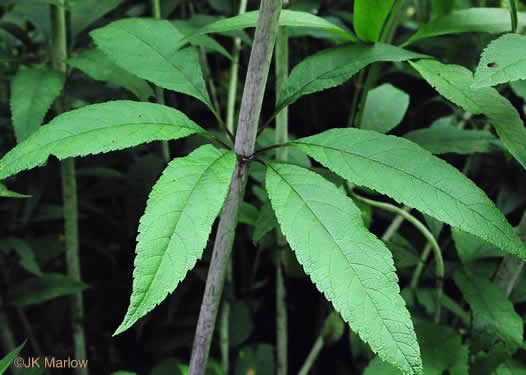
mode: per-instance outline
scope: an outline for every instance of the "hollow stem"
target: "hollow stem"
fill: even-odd
[[[438,323],[440,318],[440,314],[442,291],[442,287],[444,275],[444,264],[440,248],[436,240],[432,234],[422,222],[412,215],[401,208],[391,204],[372,200],[364,197],[362,197],[353,192],[353,196],[357,199],[372,206],[397,214],[403,217],[422,233],[428,242],[430,247],[434,252],[436,267],[437,284],[436,289],[436,297],[435,322]],[[414,290],[417,286],[417,283],[412,283],[411,286]],[[421,258],[424,259],[424,253]]]
[[[278,22],[281,11],[281,0],[262,0],[243,93],[235,143],[235,151],[239,158],[234,171],[230,187],[223,208],[214,242],[213,251],[193,344],[189,370],[189,375],[204,375],[218,308],[221,297],[227,262],[230,256],[235,235],[235,229],[237,225],[240,205],[243,198],[248,177],[248,170],[249,164],[242,159],[251,156],[254,150],[257,128],[275,40],[278,28]]]

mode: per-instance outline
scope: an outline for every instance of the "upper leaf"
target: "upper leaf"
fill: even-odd
[[[354,25],[355,31],[358,37],[363,40],[375,42],[378,41],[385,21],[390,12],[394,2],[394,0],[354,0]]]
[[[526,168],[526,130],[518,112],[513,105],[493,88],[472,88],[474,81],[472,72],[462,66],[454,65],[448,65],[432,60],[422,60],[416,63],[409,62],[440,94],[449,100],[473,114],[484,114],[490,121],[495,128],[504,145],[519,162]]]
[[[348,129],[332,129],[317,135],[299,139],[291,143],[336,173],[357,185],[362,185],[388,195],[396,200],[447,223],[483,238],[509,252],[526,259],[526,249],[514,230],[494,204],[474,183],[456,169],[417,145],[403,138],[385,135],[365,130],[350,128]]]
[[[214,110],[207,91],[200,64],[198,55],[195,49],[191,47],[179,50],[175,43],[184,36],[171,23],[165,20],[141,19],[124,19],[113,22],[105,27],[94,30],[90,34],[100,48],[121,67],[134,74],[150,81],[161,87],[190,95],[202,101],[212,110]]]
[[[384,84],[369,91],[365,104],[363,116],[360,126],[363,129],[374,130],[383,133],[387,133],[401,123],[409,106],[410,99],[408,94],[390,84]]]
[[[411,59],[421,58],[426,56],[387,44],[377,43],[373,45],[360,44],[354,45],[345,45],[327,49],[307,58],[294,67],[289,77],[280,90],[277,111],[294,102],[302,96],[340,85],[369,64],[380,61],[403,61]]]
[[[512,304],[495,284],[487,280],[470,273],[457,271],[454,275],[454,280],[462,292],[464,297],[469,304],[473,313],[473,330],[488,346],[493,344],[498,339],[502,340],[508,347],[511,352],[518,348],[523,342],[523,322],[521,317],[517,313]]]
[[[526,78],[526,37],[518,34],[506,34],[491,42],[483,52],[478,66],[475,72],[475,81],[473,85],[474,88],[493,86],[498,84]]]
[[[45,115],[53,103],[60,93],[64,85],[64,75],[58,72],[46,71],[38,69],[21,67],[13,79],[11,86],[11,99],[10,101],[13,125],[17,142],[20,143],[37,130],[41,125]]]
[[[386,361],[398,367],[406,374],[419,374],[422,368],[419,349],[410,316],[401,297],[392,257],[386,246],[364,227],[360,211],[343,192],[317,174],[297,166],[269,163],[266,178],[266,186],[272,205],[281,228],[296,256],[317,287],[333,304],[335,308],[366,343]]]
[[[205,133],[205,130],[201,128],[180,111],[159,104],[128,101],[115,101],[92,105],[62,114],[46,125],[42,127],[30,137],[10,151],[0,161],[0,179],[43,164],[49,156],[53,155],[60,159],[77,156],[107,152],[121,149],[156,140],[169,140],[176,139],[196,133]]]
[[[118,334],[129,328],[140,318],[149,312],[177,287],[201,256],[208,239],[212,225],[222,206],[230,184],[236,161],[235,153],[223,150],[219,150],[210,145],[204,145],[185,157],[175,159],[170,163],[154,186],[149,196],[145,212],[140,221],[135,263],[133,289],[129,307],[124,320],[114,334]]]
[[[142,79],[130,73],[116,65],[112,60],[99,49],[91,49],[83,52],[67,60],[68,65],[78,69],[89,75],[93,79],[100,81],[110,81],[115,83],[122,87],[127,89],[134,93],[140,100],[147,101],[149,97],[153,97],[154,93],[151,87]]]
[[[501,33],[511,31],[509,10],[501,8],[471,8],[456,11],[440,16],[434,19],[427,24],[421,26],[418,30],[404,45],[405,46],[418,40],[431,37],[443,35],[471,32]],[[526,13],[520,11],[518,21],[520,26],[526,25]]]
[[[344,37],[350,41],[356,41],[355,37],[340,27],[322,18],[306,12],[289,10],[281,10],[279,22],[280,26],[292,26],[318,28],[336,33]],[[200,34],[213,33],[237,30],[248,28],[256,27],[259,15],[259,11],[251,11],[240,15],[214,22],[203,27],[195,32]],[[188,37],[184,39],[189,40]]]

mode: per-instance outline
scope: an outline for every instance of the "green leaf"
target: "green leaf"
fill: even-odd
[[[0,375],[4,374],[4,372],[8,369],[10,365],[13,361],[19,354],[25,345],[27,341],[27,338],[24,342],[0,360]]]
[[[266,234],[273,230],[277,225],[277,221],[274,212],[271,207],[270,202],[265,202],[262,206],[258,217],[256,221],[254,230],[252,238],[252,242],[256,245],[263,237]]]
[[[419,374],[421,370],[420,355],[410,316],[401,297],[392,257],[386,246],[364,227],[360,211],[343,192],[314,172],[293,165],[269,163],[266,178],[266,187],[282,231],[308,275],[343,318],[380,357],[409,374]]]
[[[526,101],[526,80],[517,80],[519,81],[514,81],[510,82],[510,86],[515,95],[519,96],[520,97],[525,101]]]
[[[468,130],[446,125],[437,125],[430,128],[420,129],[409,132],[404,135],[404,138],[408,139],[434,154],[454,153],[459,154],[488,153],[503,149],[501,142],[488,131],[482,130]]]
[[[526,37],[516,34],[506,34],[491,42],[484,50],[474,75],[475,80],[472,87],[476,88],[494,86],[498,84],[526,78],[526,43]]]
[[[479,259],[494,257],[501,257],[505,255],[500,249],[479,238],[455,228],[452,228],[452,235],[459,257],[463,263],[472,263]]]
[[[38,2],[34,0],[16,0],[15,13],[19,12],[25,17],[43,34],[45,38],[49,39],[51,35],[51,19],[49,11],[49,5],[44,3]]]
[[[93,79],[99,81],[110,81],[130,91],[138,98],[143,101],[147,101],[149,97],[154,97],[153,89],[142,79],[130,73],[116,65],[115,63],[99,49],[89,49],[67,60],[67,64],[82,71],[88,75]]]
[[[513,305],[496,285],[485,279],[478,277],[471,273],[457,271],[454,275],[455,282],[462,292],[464,297],[470,306],[473,313],[473,333],[489,345],[493,344],[498,339],[504,342],[512,353],[516,349],[523,343],[523,322],[520,316],[516,312]]]
[[[14,192],[9,190],[5,185],[1,184],[0,185],[0,197],[17,198],[30,198],[31,196],[32,195],[19,194],[21,193]]]
[[[331,23],[323,18],[314,15],[310,13],[290,10],[281,10],[279,22],[280,26],[291,26],[317,28],[329,31],[340,35],[351,41],[356,41],[355,37],[340,27]],[[237,16],[216,21],[205,26],[198,30],[197,33],[201,34],[214,33],[237,30],[248,28],[256,27],[259,14],[259,11],[251,11]],[[185,41],[191,37],[186,36]]]
[[[106,0],[102,1],[98,0],[76,0],[71,5],[71,34],[74,39],[77,35],[100,18],[121,4],[125,0]]]
[[[508,360],[497,368],[494,375],[526,375],[526,368],[524,364],[514,360]]]
[[[62,90],[65,79],[63,74],[56,72],[40,70],[40,69],[21,67],[18,71],[11,84],[11,99],[10,101],[13,125],[17,142],[20,143],[36,131],[40,127],[45,116],[51,106]]]
[[[217,42],[212,38],[206,35],[202,35],[195,32],[199,29],[194,26],[188,21],[184,20],[174,20],[170,22],[174,25],[174,27],[179,30],[182,34],[186,35],[191,34],[196,34],[189,41],[190,44],[203,47],[208,50],[218,52],[231,60],[231,54],[226,50]]]
[[[129,72],[154,83],[158,86],[195,97],[207,105],[214,112],[213,106],[210,100],[202,73],[198,55],[195,49],[191,47],[179,50],[175,43],[184,37],[171,23],[165,20],[141,19],[121,19],[101,28],[94,30],[90,34],[98,46],[116,63]],[[171,43],[166,43],[167,39]]]
[[[19,307],[43,303],[55,298],[80,293],[89,286],[77,280],[71,278],[62,274],[49,273],[41,276],[28,279],[21,282],[9,289],[6,300],[7,304]]]
[[[246,347],[240,350],[238,358],[235,365],[235,375],[247,375],[251,374],[262,375],[274,375],[274,365],[275,361],[274,356],[274,348],[270,345],[264,344],[260,344],[254,347]]]
[[[394,0],[354,0],[354,26],[356,34],[362,40],[375,42],[378,41],[384,24],[390,12],[394,2]]]
[[[153,188],[149,196],[145,212],[140,221],[136,252],[133,288],[130,304],[124,320],[113,335],[117,335],[130,327],[140,318],[149,312],[177,287],[201,256],[208,239],[212,225],[224,202],[231,180],[236,161],[235,153],[217,149],[210,145],[205,145],[183,158],[174,159],[168,166]]]
[[[236,301],[231,305],[231,309],[229,317],[229,346],[234,347],[238,346],[245,342],[251,335],[254,327],[254,323],[251,314],[250,309],[247,303],[243,301]]]
[[[511,253],[526,259],[526,249],[514,230],[494,204],[474,183],[453,167],[415,144],[403,138],[385,135],[375,132],[351,128],[346,129],[332,129],[317,135],[299,139],[289,144],[299,148],[322,164],[356,185],[364,186],[388,195],[397,201],[419,210],[442,221],[478,236]]]
[[[33,250],[29,244],[25,241],[20,239],[14,238],[9,238],[5,240],[0,240],[0,249],[8,250],[13,249],[17,254],[19,258],[19,263],[22,268],[31,273],[38,276],[42,275]]]
[[[430,322],[420,321],[415,326],[419,343],[420,343],[422,352],[422,358],[425,375],[442,375],[447,369],[449,374],[454,375],[468,375],[468,362],[469,346],[463,344],[460,336],[451,328]]]
[[[422,60],[416,63],[409,62],[440,94],[452,102],[475,115],[484,114],[491,122],[505,146],[518,161],[526,168],[526,130],[518,112],[513,105],[493,88],[472,88],[474,81],[472,72],[462,66],[454,65],[448,65],[432,60]]]
[[[156,140],[172,140],[198,133],[206,132],[180,111],[159,104],[128,101],[114,101],[89,106],[65,113],[57,117],[47,125],[42,127],[28,139],[17,146],[5,155],[0,161],[0,179],[43,164],[51,154],[61,160],[70,157],[107,152],[121,149]]]
[[[363,116],[360,127],[364,129],[377,131],[381,133],[387,133],[401,123],[409,106],[409,95],[403,91],[389,84],[384,84],[368,92],[365,104]]]
[[[401,269],[411,267],[417,265],[420,261],[420,257],[416,250],[410,242],[399,234],[396,232],[386,245],[391,252],[397,269]]]
[[[349,79],[363,68],[372,63],[380,61],[402,61],[424,57],[426,56],[386,44],[378,43],[372,45],[361,44],[355,45],[345,45],[327,49],[310,56],[294,67],[288,79],[284,84],[280,91],[277,111],[293,103],[302,96],[340,85]]]
[[[510,31],[510,18],[508,10],[500,8],[471,8],[456,11],[440,16],[432,20],[427,24],[421,26],[415,34],[407,41],[402,46],[406,46],[418,40],[431,37],[443,35],[471,32],[502,33]],[[522,12],[518,14],[519,18],[519,25],[523,27],[526,23],[526,13]]]
[[[448,13],[452,11],[455,4],[455,0],[432,0],[432,12],[431,17],[434,18]]]

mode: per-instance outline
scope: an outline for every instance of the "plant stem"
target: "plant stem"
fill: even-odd
[[[241,39],[237,37],[234,40],[232,56],[232,61],[230,78],[228,95],[227,104],[226,124],[227,128],[231,133],[235,133],[234,124],[235,110],[235,106],[237,94],[237,87],[239,72],[239,59],[241,47]],[[241,0],[238,13],[240,16],[246,12],[247,4],[247,0]]]
[[[519,279],[524,267],[524,261],[514,255],[506,254],[501,263],[495,276],[495,283],[504,293],[508,298],[516,284]],[[526,244],[526,211],[525,211],[519,224],[518,229],[518,234],[522,241]]]
[[[78,217],[78,206],[76,180],[75,163],[73,158],[67,158],[61,162],[61,170],[65,224],[64,229],[66,266],[68,276],[76,280],[81,281],[79,250]],[[51,5],[51,18],[53,31],[52,38],[51,60],[54,69],[61,72],[66,73],[67,45],[67,36],[64,0],[58,0],[58,6]],[[83,298],[81,292],[71,296],[71,314],[74,350],[75,360],[87,360],[84,328],[83,327]],[[64,94],[56,100],[55,106],[57,113],[65,112]],[[87,368],[78,367],[73,372],[78,375],[88,375]]]
[[[390,240],[398,230],[401,225],[405,219],[402,215],[396,215],[389,226],[381,237],[382,241],[386,242],[390,241]],[[411,210],[411,208],[405,206],[401,209],[409,213]]]
[[[277,250],[277,254],[275,266],[276,270],[276,336],[277,358],[277,375],[286,375],[288,366],[287,364],[288,348],[288,321],[286,301],[286,293],[281,260],[283,251],[286,251],[287,240],[279,228],[276,230]],[[284,27],[279,27],[276,42],[275,66],[276,82],[275,88],[276,96],[276,105],[278,104],[279,94],[281,88],[288,78],[289,66],[288,29],[285,25]],[[286,144],[288,141],[288,107],[286,107],[276,116],[276,129],[275,140],[277,144]],[[276,150],[276,159],[280,161],[287,161],[288,157],[288,147],[278,147]]]
[[[230,296],[223,301],[221,313],[220,336],[220,344],[222,369],[225,374],[229,374],[229,325],[231,305],[233,294],[232,283],[232,261],[230,258],[227,262],[227,267],[226,282],[230,291]],[[234,126],[234,119],[236,107],[237,87],[239,72],[239,59],[241,47],[241,39],[236,37],[234,43],[232,54],[232,59],[230,80],[227,101],[226,128],[232,135],[235,131]],[[247,0],[241,0],[238,13],[240,15],[246,13],[247,4]]]
[[[323,335],[324,334],[320,333],[311,350],[303,365],[298,374],[299,375],[307,375],[319,354],[324,345],[324,340]]]
[[[362,197],[353,192],[353,196],[359,200],[372,206],[386,210],[402,216],[419,230],[427,240],[430,247],[434,252],[436,267],[437,284],[436,289],[436,301],[435,318],[434,316],[435,323],[439,323],[440,315],[441,301],[443,285],[444,271],[444,264],[440,248],[436,240],[433,235],[422,222],[412,215],[404,210],[398,207],[388,203],[380,202]],[[411,288],[416,289],[416,284],[411,283]],[[424,259],[424,253],[421,258]]]
[[[160,0],[152,0],[152,15],[154,19],[161,20],[161,13]],[[161,147],[163,159],[167,164],[171,160],[170,155],[170,151],[168,141],[161,141]],[[165,100],[164,91],[162,87],[155,85],[155,89],[156,99],[159,104],[165,105]]]
[[[213,248],[213,252],[193,345],[190,362],[189,375],[203,375],[205,371],[210,345],[222,291],[226,265],[231,253],[239,213],[239,209],[245,190],[248,177],[249,163],[242,161],[253,153],[255,144],[258,123],[275,40],[277,32],[279,16],[281,11],[281,0],[262,0],[243,93],[235,143],[235,151],[238,156],[238,160],[233,175],[229,191],[221,215]]]

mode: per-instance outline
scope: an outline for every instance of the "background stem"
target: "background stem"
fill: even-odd
[[[73,157],[61,161],[61,171],[65,224],[64,229],[66,266],[68,276],[76,280],[81,281],[79,250],[78,215],[78,207],[75,165]],[[65,62],[67,58],[67,36],[64,0],[59,0],[59,6],[50,5],[51,9],[51,19],[53,28],[51,57],[53,68],[65,74],[67,70]],[[71,296],[71,313],[74,355],[74,360],[87,360],[84,328],[83,327],[83,298],[81,292]],[[66,110],[64,94],[55,102],[55,109],[58,114]],[[88,375],[88,369],[80,367],[73,370],[76,375]]]
[[[276,231],[277,253],[275,265],[276,269],[276,336],[277,358],[277,375],[287,375],[288,339],[288,321],[286,301],[285,299],[286,293],[281,261],[283,252],[287,250],[287,242],[279,227]],[[288,28],[284,26],[279,28],[276,43],[275,65],[276,83],[275,87],[276,95],[276,106],[279,99],[279,93],[284,82],[288,79],[289,65]],[[276,127],[275,140],[276,144],[284,144],[288,142],[288,107],[285,107],[276,117]],[[288,157],[288,147],[276,148],[276,159],[280,161],[287,161]]]
[[[240,158],[237,163],[233,174],[230,188],[223,209],[219,223],[214,244],[212,257],[197,325],[190,362],[189,375],[204,375],[212,336],[222,291],[226,265],[230,255],[235,234],[235,229],[238,221],[239,209],[245,190],[248,177],[248,163],[242,161],[241,158],[250,156],[254,150],[256,135],[273,49],[278,27],[279,16],[281,11],[281,0],[262,0],[246,78],[235,142],[235,152]]]
[[[153,18],[158,20],[161,19],[161,13],[160,0],[152,0],[152,14]],[[161,147],[163,160],[167,163],[171,160],[169,146],[168,141],[161,141]],[[162,87],[155,85],[155,89],[156,99],[159,104],[165,105],[165,100],[164,91]]]
[[[17,347],[14,335],[10,327],[11,327],[9,323],[7,314],[4,310],[0,310],[0,343],[5,356],[12,351]],[[20,369],[14,366],[10,366],[13,375],[21,375],[23,370]]]
[[[322,334],[320,333],[311,350],[303,365],[298,374],[299,375],[307,375],[319,354],[324,345],[324,339]]]

